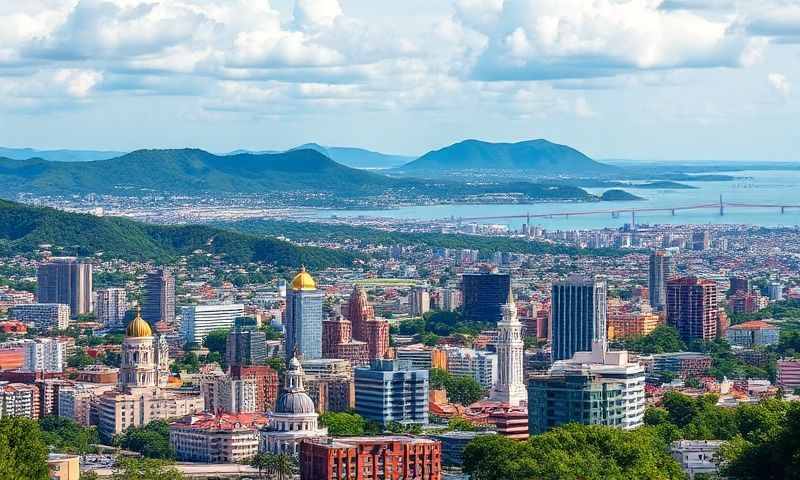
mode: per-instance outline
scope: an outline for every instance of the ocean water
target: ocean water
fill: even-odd
[[[416,206],[385,210],[337,211],[319,211],[318,216],[387,218],[413,220],[458,219],[512,215],[547,215],[570,212],[571,216],[557,216],[531,219],[531,224],[550,230],[591,229],[622,226],[632,221],[630,213],[621,213],[616,217],[609,213],[583,214],[583,212],[604,211],[619,209],[677,208],[685,206],[704,204],[718,204],[722,195],[723,202],[766,205],[795,205],[799,208],[787,208],[782,215],[780,208],[764,207],[754,208],[726,207],[724,215],[720,216],[719,207],[699,210],[676,211],[674,216],[669,212],[637,212],[636,217],[637,224],[744,224],[762,226],[800,226],[800,170],[782,170],[778,171],[750,171],[728,172],[738,180],[723,182],[679,182],[697,187],[696,189],[660,190],[623,188],[627,191],[644,199],[640,201],[612,202],[553,202],[524,205],[505,205],[493,204]],[[509,219],[487,218],[475,221],[477,223],[505,225],[518,230],[526,219]],[[585,189],[592,193],[599,194],[608,189]]]

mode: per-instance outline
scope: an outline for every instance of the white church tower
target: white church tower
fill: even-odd
[[[498,362],[498,379],[490,395],[490,400],[506,403],[512,406],[519,406],[527,403],[527,392],[523,377],[523,359],[524,345],[522,337],[522,326],[517,317],[517,308],[512,294],[510,290],[508,300],[503,307],[503,319],[497,324],[498,330],[497,348]]]

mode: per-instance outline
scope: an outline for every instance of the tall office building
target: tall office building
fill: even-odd
[[[37,272],[37,300],[41,303],[69,304],[72,318],[92,312],[92,265],[81,261],[74,257],[52,257],[50,262],[40,265]]]
[[[503,308],[503,320],[497,324],[498,330],[497,346],[498,368],[498,377],[497,382],[491,392],[490,399],[515,407],[527,401],[527,394],[523,378],[523,356],[524,348],[522,336],[522,326],[517,317],[517,309],[513,296],[510,292],[507,302]]]
[[[692,250],[697,251],[704,251],[710,249],[710,232],[707,230],[703,230],[701,231],[696,231],[692,233]]]
[[[675,268],[674,259],[669,251],[660,250],[651,253],[649,264],[649,282],[648,287],[650,305],[655,310],[662,310],[666,304],[666,282],[675,275]]]
[[[226,358],[228,366],[239,366],[262,365],[266,363],[267,357],[266,334],[262,331],[258,330],[256,319],[251,317],[239,317],[234,320],[234,327],[228,335],[226,345]]]
[[[677,329],[680,336],[685,342],[697,339],[706,340],[713,340],[717,335],[717,330],[720,314],[717,282],[693,277],[685,277],[671,280],[667,283],[667,304],[666,308],[668,324]]]
[[[412,369],[409,362],[397,360],[378,359],[373,361],[369,367],[356,368],[354,373],[356,398],[355,411],[366,419],[376,421],[384,425],[394,422],[424,425],[428,424],[428,411],[429,379],[428,370],[420,369]]]
[[[218,305],[197,305],[182,307],[182,313],[181,332],[184,341],[188,343],[194,343],[202,345],[203,341],[208,334],[215,330],[222,329],[228,329],[233,327],[235,319],[244,315],[244,306],[241,304],[220,304]]]
[[[502,309],[508,298],[511,287],[511,279],[509,274],[501,274],[494,270],[486,270],[479,273],[465,273],[462,278],[462,294],[463,316],[465,321],[499,322],[502,318]]]
[[[749,278],[733,276],[729,278],[730,284],[729,294],[733,295],[738,292],[750,293],[751,287]]]
[[[352,323],[352,338],[367,343],[368,359],[384,358],[389,347],[389,325],[388,321],[381,319],[376,319],[373,308],[368,302],[367,294],[363,287],[355,285],[351,294],[346,308],[347,318]]]
[[[123,288],[106,288],[97,291],[95,307],[95,314],[97,321],[107,327],[113,328],[123,326],[127,309],[127,291]]]
[[[537,434],[568,423],[576,423],[611,426],[628,430],[643,425],[645,406],[645,372],[638,362],[629,361],[627,351],[607,351],[605,341],[593,342],[590,352],[577,352],[571,359],[556,361],[546,374],[534,374],[528,381],[528,423],[530,434]]]
[[[162,321],[169,324],[173,323],[175,319],[175,278],[171,270],[165,268],[146,273],[144,284],[144,291],[142,307],[142,318],[151,324],[155,324]]]
[[[570,359],[576,351],[591,351],[592,341],[601,341],[606,339],[607,308],[607,287],[605,279],[601,277],[592,278],[572,277],[566,281],[555,283],[552,288],[552,303],[551,307],[552,327],[552,360]]]
[[[317,289],[315,281],[303,266],[299,273],[294,277],[287,292],[285,319],[286,334],[285,347],[287,358],[291,359],[295,352],[304,359],[322,358],[322,329],[323,311],[322,306],[325,294]]]
[[[430,294],[427,287],[423,286],[416,286],[411,291],[409,295],[409,305],[410,315],[413,317],[420,317],[430,310]]]

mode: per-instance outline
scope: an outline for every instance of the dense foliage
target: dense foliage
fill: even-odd
[[[349,436],[376,435],[382,432],[381,426],[374,422],[368,421],[358,414],[353,412],[326,412],[320,416],[321,423],[328,428],[328,431],[331,436]]]
[[[68,418],[55,416],[48,416],[41,419],[39,423],[45,443],[50,447],[59,452],[74,454],[84,454],[88,453],[92,450],[91,445],[99,443],[98,433],[95,427],[88,428],[83,426]]]
[[[271,236],[281,236],[297,242],[313,241],[358,242],[362,244],[381,245],[421,246],[429,248],[477,249],[483,257],[499,252],[506,252],[526,254],[544,254],[621,256],[627,253],[618,249],[582,249],[575,247],[507,237],[492,237],[462,234],[414,233],[387,231],[365,227],[273,220],[249,220],[239,222],[219,224],[222,226],[247,233]]]
[[[186,477],[169,462],[164,460],[141,458],[142,459],[123,457],[119,457],[116,465],[114,469],[112,480],[184,480]]]
[[[658,327],[649,334],[645,336],[635,337],[623,340],[622,343],[623,348],[632,351],[647,354],[654,354],[684,351],[686,347],[675,328],[663,325]]]
[[[114,438],[114,444],[124,449],[140,453],[146,458],[157,459],[174,459],[175,453],[169,442],[169,425],[166,421],[160,420],[155,420],[142,427],[130,427],[123,433]]]
[[[469,405],[483,398],[484,391],[481,385],[471,377],[453,375],[444,370],[434,368],[430,370],[430,376],[429,380],[431,389],[443,389],[447,391],[449,401],[463,405]]]
[[[463,469],[475,480],[537,480],[541,479],[580,480],[653,480],[685,479],[678,463],[667,453],[667,445],[654,429],[644,428],[628,431],[606,426],[570,424],[530,438],[524,442],[515,441],[499,435],[481,436],[469,443],[465,450]]]
[[[0,420],[0,479],[5,480],[45,480],[49,478],[47,463],[47,457],[48,451],[39,426],[35,420],[19,417],[5,417]]]
[[[188,255],[197,250],[202,250],[236,263],[253,262],[265,262],[281,266],[298,267],[302,264],[314,269],[337,265],[351,265],[356,256],[348,252],[312,247],[303,247],[275,239],[258,237],[202,225],[178,226],[153,225],[115,217],[103,217],[65,212],[47,208],[35,208],[11,202],[0,200],[0,240],[6,240],[9,253],[28,253],[35,250],[41,244],[50,244],[63,247],[62,253],[67,253],[85,256],[103,252],[106,257],[164,262],[183,255]]]

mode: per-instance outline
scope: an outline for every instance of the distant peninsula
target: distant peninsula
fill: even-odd
[[[664,190],[669,189],[675,190],[682,189],[696,189],[697,187],[685,184],[672,181],[654,181],[649,183],[630,185],[634,188],[645,189],[660,189]]]
[[[604,192],[599,198],[603,201],[629,201],[644,200],[643,198],[635,195],[623,190],[619,189],[612,189]]]

